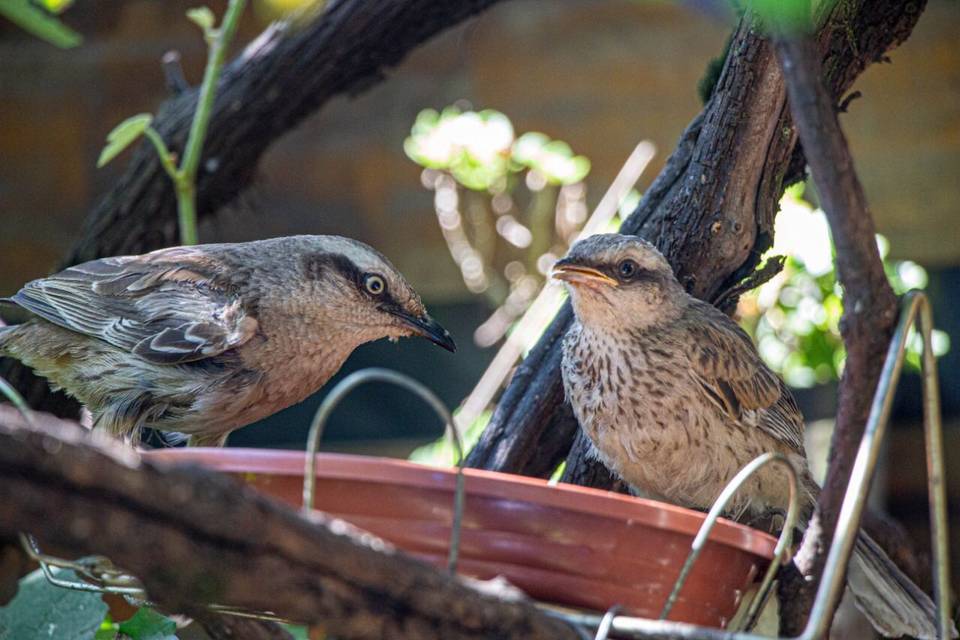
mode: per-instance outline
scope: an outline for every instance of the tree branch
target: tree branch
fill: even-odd
[[[163,466],[144,461],[131,449],[79,428],[53,423],[27,428],[0,419],[0,539],[11,540],[20,529],[33,533],[41,543],[75,555],[103,554],[141,579],[153,601],[164,610],[203,618],[209,615],[202,606],[212,602],[256,610],[267,610],[304,624],[321,625],[333,636],[346,639],[405,638],[422,640],[498,638],[572,640],[579,637],[571,627],[547,617],[529,604],[481,593],[466,582],[404,555],[380,540],[359,533],[344,522],[319,515],[306,519],[282,504],[262,496],[232,479],[197,467]]]
[[[401,62],[407,54],[430,38],[495,4],[499,0],[383,0],[373,3],[363,0],[328,1],[325,12],[301,27],[281,22],[270,27],[223,71],[198,169],[196,203],[198,221],[210,217],[250,185],[260,158],[271,143],[335,97],[343,94],[356,95],[384,79],[387,70]],[[177,205],[175,192],[152,146],[146,141],[138,146],[122,175],[88,215],[83,234],[59,266],[63,267],[111,255],[137,254],[177,243]],[[160,106],[153,124],[172,151],[182,155],[198,100],[197,87],[179,93]],[[78,406],[61,394],[51,394],[45,381],[39,380],[17,362],[7,361],[0,374],[17,387],[33,407],[65,416],[77,415]]]
[[[440,3],[428,0],[385,0],[372,4],[363,0],[331,1],[323,13],[303,26],[281,23],[273,25],[243,51],[222,73],[199,169],[197,203],[199,217],[209,216],[230,202],[250,184],[260,157],[270,144],[339,94],[357,95],[385,78],[386,70],[399,64],[407,54],[430,38],[495,4],[498,0],[452,0]],[[176,242],[176,198],[151,148],[141,144],[123,175],[89,215],[84,234],[64,261],[63,266],[110,255],[137,253]],[[192,88],[161,106],[154,124],[172,150],[182,153],[198,100],[198,88]]]
[[[775,36],[776,52],[786,83],[791,111],[835,243],[837,275],[844,294],[841,332],[848,352],[839,388],[838,413],[831,446],[827,476],[798,561],[799,568],[807,576],[798,593],[784,602],[781,634],[790,635],[798,634],[805,624],[821,576],[853,465],[897,317],[897,301],[884,272],[875,237],[875,230],[862,187],[856,175],[852,158],[838,119],[835,99],[823,84],[819,56],[814,41],[808,36],[797,33]]]
[[[294,640],[293,636],[277,623],[273,622],[205,611],[194,619],[204,630],[211,640]]]
[[[623,224],[623,232],[643,235],[663,251],[687,289],[702,299],[713,301],[753,271],[772,240],[773,219],[785,186],[802,178],[803,160],[786,100],[786,93],[772,45],[760,35],[747,16],[735,32],[724,67],[709,103],[686,129],[677,147],[635,211]],[[567,454],[578,428],[563,397],[559,368],[559,343],[572,317],[567,304],[526,359],[499,402],[489,426],[467,460],[471,466],[541,476],[553,471],[548,463]],[[924,7],[924,2],[904,3],[897,0],[844,0],[824,4],[829,12],[820,17],[817,45],[830,95],[837,100],[865,68],[908,37]],[[574,450],[567,462],[585,459],[581,450]],[[567,474],[578,474],[568,463]]]

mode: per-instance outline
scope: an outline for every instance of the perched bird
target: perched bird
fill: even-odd
[[[319,389],[339,368],[355,347],[375,339],[419,335],[453,352],[456,346],[449,333],[430,317],[416,292],[383,255],[361,242],[334,236],[292,236],[245,243],[173,247],[138,256],[111,257],[84,263],[30,283],[5,301],[26,309],[34,317],[22,324],[0,329],[0,353],[18,359],[86,405],[94,416],[94,426],[135,441],[143,427],[186,434],[194,446],[223,446],[230,432],[300,401]]]
[[[591,236],[577,243],[554,267],[553,276],[567,284],[576,318],[563,343],[562,374],[566,395],[583,430],[593,444],[598,458],[640,494],[696,509],[708,509],[731,478],[754,458],[768,451],[783,454],[792,462],[803,480],[803,524],[811,517],[819,489],[809,474],[803,439],[804,421],[787,386],[764,364],[746,332],[718,309],[689,295],[678,282],[668,262],[651,244],[635,236],[607,234]],[[890,636],[936,637],[935,609],[930,599],[903,574],[874,542],[861,530],[847,580],[858,604],[878,631]],[[784,473],[768,465],[739,491],[731,507],[732,514],[758,517],[788,505],[789,486]]]

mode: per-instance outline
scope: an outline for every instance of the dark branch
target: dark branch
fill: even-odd
[[[194,619],[204,630],[211,640],[294,640],[293,636],[278,624],[273,622],[210,612],[205,612]]]
[[[166,86],[171,95],[177,96],[189,90],[190,86],[185,76],[181,63],[181,56],[179,51],[172,50],[165,53],[161,60]]]
[[[225,69],[218,91],[198,178],[198,216],[210,216],[249,186],[260,156],[272,142],[338,95],[358,95],[384,78],[387,70],[401,62],[408,53],[435,35],[494,4],[498,0],[383,0],[374,4],[363,0],[341,0],[329,3],[325,12],[300,28],[284,22],[271,26]],[[174,193],[153,149],[146,142],[138,148],[123,175],[90,215],[83,238],[77,243],[63,264],[71,264],[110,255],[137,253],[170,244],[176,240],[176,203]],[[174,152],[182,149],[197,100],[196,87],[162,105],[154,125]]]
[[[339,521],[318,515],[308,520],[278,502],[266,498],[230,478],[195,467],[166,467],[142,461],[134,451],[78,428],[49,423],[31,429],[0,419],[0,540],[13,540],[20,529],[32,532],[42,544],[76,556],[102,553],[140,578],[153,601],[164,610],[202,617],[210,615],[202,606],[211,602],[257,610],[269,610],[285,618],[323,627],[336,638],[444,640],[491,638],[541,640],[579,638],[572,628],[546,616],[528,604],[481,593],[467,583],[409,557]]]
[[[784,602],[781,634],[797,634],[805,624],[832,540],[836,522],[897,316],[897,301],[885,275],[875,239],[875,230],[862,187],[856,175],[852,157],[838,120],[835,99],[823,84],[819,56],[815,43],[809,36],[794,34],[775,37],[776,51],[786,83],[790,107],[836,248],[837,275],[844,291],[844,311],[841,323],[841,331],[847,351],[847,357],[840,383],[837,420],[831,446],[829,467],[812,525],[809,529],[798,562],[799,568],[807,578],[797,595]]]

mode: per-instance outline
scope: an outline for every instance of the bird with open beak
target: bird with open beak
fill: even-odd
[[[97,427],[136,442],[143,427],[186,434],[193,446],[222,446],[231,432],[300,401],[321,388],[357,346],[376,339],[421,336],[452,352],[456,349],[453,339],[427,312],[416,292],[383,255],[361,242],[337,236],[293,236],[236,244],[215,244],[167,248],[143,255],[105,258],[71,267],[49,277],[33,281],[5,301],[29,311],[32,317],[23,324],[0,328],[0,354],[17,358],[88,407]]]
[[[596,457],[640,494],[696,509],[708,510],[736,472],[765,452],[779,452],[790,460],[801,477],[802,527],[812,514],[819,489],[809,473],[805,451],[803,417],[788,388],[762,360],[748,335],[731,319],[711,305],[688,294],[677,280],[669,263],[654,246],[635,236],[603,233],[580,240],[554,268],[553,277],[567,283],[576,319],[563,342],[562,371],[565,393],[584,432],[594,445]],[[904,575],[877,545],[861,530],[847,576],[858,605],[878,630],[888,636],[937,637],[934,603]],[[767,465],[741,488],[732,502],[731,514],[757,518],[786,508],[790,494],[786,475]]]

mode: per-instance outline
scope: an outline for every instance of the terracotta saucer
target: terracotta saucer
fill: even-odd
[[[471,469],[466,471],[466,498],[459,569],[463,573],[485,579],[501,575],[537,600],[603,611],[617,603],[636,616],[657,617],[705,514],[662,503],[568,484],[551,485],[539,479]],[[316,508],[350,522],[431,563],[444,567],[451,528],[455,471],[395,459],[323,453],[317,457]],[[772,558],[776,541],[770,535],[721,519],[687,581],[669,619],[722,628],[737,610],[740,598]],[[235,475],[252,486],[297,508],[301,503],[305,453],[275,450],[189,448],[151,451],[144,454],[149,460],[198,464]]]

